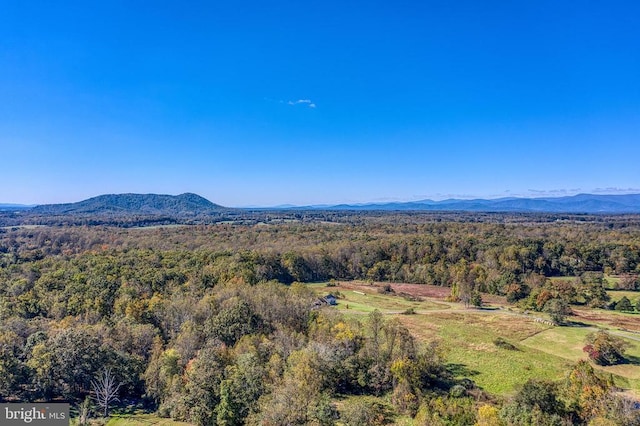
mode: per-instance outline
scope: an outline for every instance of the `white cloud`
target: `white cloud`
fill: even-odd
[[[546,189],[542,190],[536,189],[528,189],[527,191],[528,193],[524,195],[525,197],[529,196],[540,197],[553,197],[570,196],[575,195],[581,192],[581,188],[569,188],[571,189],[564,188],[559,189]]]
[[[592,190],[593,193],[598,194],[635,194],[640,193],[640,188],[631,188],[609,187],[607,188],[596,188]]]
[[[289,105],[293,105],[291,106],[298,105],[306,105],[310,108],[316,108],[316,104],[315,103],[308,99],[298,99],[300,100],[291,101],[291,100],[286,103]]]

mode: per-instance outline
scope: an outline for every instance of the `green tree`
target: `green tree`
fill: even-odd
[[[624,296],[616,303],[615,308],[615,310],[623,312],[628,312],[633,311],[633,306],[630,301],[626,296]]]
[[[81,328],[70,328],[62,331],[50,338],[45,351],[50,354],[51,370],[44,373],[50,375],[59,393],[66,396],[80,396],[89,392],[92,380],[98,370],[105,365],[108,357],[107,350],[103,348],[98,337],[89,331]]]
[[[254,353],[246,353],[240,355],[235,365],[227,367],[226,375],[229,378],[222,381],[220,385],[220,402],[217,408],[217,424],[222,425],[231,426],[242,425],[249,413],[257,407],[257,401],[264,392],[265,388],[266,372],[259,359]]]
[[[470,304],[473,306],[477,308],[481,308],[483,303],[482,297],[480,292],[476,291],[471,292]]]
[[[261,319],[253,311],[248,303],[238,298],[232,298],[224,302],[221,310],[210,322],[206,330],[208,334],[219,339],[226,344],[231,346],[243,336],[258,331],[262,324]]]
[[[225,348],[205,347],[200,351],[199,356],[187,365],[186,372],[186,382],[184,386],[184,391],[180,392],[178,406],[176,407],[177,417],[183,417],[199,426],[209,425],[214,423],[216,419],[216,407],[220,401],[220,391],[226,365],[230,362]]]
[[[26,369],[19,357],[20,348],[18,344],[19,340],[18,336],[14,333],[9,331],[0,332],[0,401],[10,396],[15,397],[21,393],[21,384],[25,382],[26,377]]]
[[[545,303],[544,308],[544,312],[548,313],[553,322],[558,325],[564,324],[566,317],[571,314],[571,310],[568,304],[564,300],[560,299],[551,299]]]
[[[323,404],[327,401],[323,391],[323,378],[319,371],[320,361],[316,353],[309,350],[301,350],[292,353],[288,359],[288,367],[281,379],[277,381],[271,393],[260,398],[260,410],[259,417],[260,424],[289,425],[313,424],[320,421],[319,417],[325,418],[327,407],[323,408]]]

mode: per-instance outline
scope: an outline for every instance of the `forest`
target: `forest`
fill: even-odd
[[[352,214],[289,218],[260,216],[260,220],[229,223],[140,227],[95,225],[15,226],[0,228],[0,399],[4,401],[70,401],[81,425],[90,411],[99,418],[128,405],[197,425],[389,424],[401,416],[418,425],[640,425],[640,415],[628,395],[622,394],[610,378],[594,369],[591,361],[581,361],[569,367],[563,381],[529,380],[508,396],[492,395],[474,384],[472,377],[458,378],[438,341],[416,338],[399,319],[375,311],[354,319],[318,302],[320,296],[306,283],[341,281],[387,282],[429,284],[451,289],[451,300],[470,301],[476,296],[499,295],[511,304],[532,311],[558,313],[558,306],[617,309],[605,290],[613,288],[631,291],[640,290],[640,221],[634,216],[603,217],[597,216]],[[96,386],[106,376],[116,381],[112,398],[100,405]]]

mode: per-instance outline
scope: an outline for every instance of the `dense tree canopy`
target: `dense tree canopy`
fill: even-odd
[[[224,225],[134,229],[95,227],[0,228],[0,400],[65,399],[79,403],[89,394],[98,374],[107,369],[119,383],[119,398],[151,406],[163,415],[200,424],[332,424],[339,414],[354,424],[384,422],[390,411],[414,417],[419,424],[473,424],[477,421],[561,421],[579,421],[611,415],[615,407],[589,413],[585,401],[567,400],[563,388],[580,385],[528,381],[514,400],[500,409],[483,408],[476,419],[473,382],[453,380],[438,341],[418,342],[400,322],[375,312],[357,322],[328,308],[316,309],[317,296],[301,282],[336,279],[355,279],[435,284],[452,288],[453,297],[481,307],[483,292],[503,295],[529,309],[549,312],[560,324],[570,312],[569,305],[609,306],[605,286],[634,287],[640,268],[640,228],[632,221],[611,227],[597,220],[530,224],[520,218],[511,223],[440,221],[401,215],[392,217],[354,217],[330,223],[306,222],[248,226]],[[597,338],[590,343],[609,364],[612,359]],[[359,397],[338,409],[333,402],[337,395]],[[606,283],[604,273],[625,274],[618,282]],[[573,280],[548,278],[573,275]]]

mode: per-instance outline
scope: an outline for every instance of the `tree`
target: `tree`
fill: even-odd
[[[243,300],[237,298],[233,298],[225,301],[220,311],[208,324],[206,331],[212,336],[216,337],[226,344],[231,346],[244,335],[254,333],[258,331],[262,325],[262,321],[260,317],[254,313],[250,305]]]
[[[529,379],[522,387],[515,396],[513,400],[504,406],[501,411],[501,415],[508,424],[527,425],[560,425],[565,424],[562,419],[565,414],[565,407],[558,397],[558,387],[556,383],[544,380]]]
[[[246,353],[239,356],[236,364],[226,368],[227,379],[221,381],[220,386],[220,402],[217,407],[217,421],[219,426],[234,426],[244,424],[244,420],[257,405],[258,398],[263,394],[265,386],[266,372],[257,355],[253,353]]]
[[[521,299],[522,299],[528,296],[530,291],[527,285],[521,284],[513,283],[508,285],[505,292],[506,298],[509,303],[514,303]]]
[[[529,379],[522,387],[516,395],[514,399],[517,405],[531,409],[538,407],[543,413],[563,415],[564,411],[564,406],[558,399],[558,392],[557,385],[553,382],[543,380]]]
[[[178,399],[176,410],[180,417],[184,416],[186,420],[199,426],[215,424],[216,416],[215,408],[220,402],[220,384],[224,378],[224,371],[230,356],[226,348],[222,347],[206,347],[201,350],[196,358],[190,361],[187,365],[184,378],[185,382],[184,389],[178,389],[174,394]]]
[[[595,417],[606,414],[607,408],[607,402],[611,400],[612,393],[614,389],[614,385],[611,378],[608,380],[598,375],[591,364],[585,360],[579,360],[571,369],[568,374],[562,387],[563,399],[566,403],[568,411],[576,413],[585,423]]]
[[[618,284],[618,289],[625,290],[637,290],[639,286],[639,278],[637,275],[627,274],[621,277]]]
[[[21,384],[25,378],[25,367],[19,358],[19,352],[18,337],[15,333],[9,332],[0,332],[0,377],[3,377],[0,381],[0,401],[9,396],[16,396],[20,391]]]
[[[471,295],[470,302],[470,304],[477,308],[481,308],[483,303],[482,297],[479,291],[473,291]]]
[[[89,426],[89,419],[91,411],[91,399],[88,395],[83,402],[83,403],[79,405],[78,409],[77,424],[79,426]]]
[[[318,416],[324,418],[330,406],[326,406],[327,399],[323,392],[323,376],[319,374],[320,360],[317,354],[309,350],[300,350],[292,353],[287,360],[288,367],[284,374],[278,381],[270,394],[263,395],[259,400],[260,410],[258,417],[260,417],[259,424],[274,425],[288,425],[319,424]]]
[[[549,314],[550,317],[555,324],[559,325],[564,323],[567,316],[571,314],[571,310],[568,304],[564,300],[560,299],[551,299],[545,303],[544,307],[544,311]]]
[[[628,312],[633,311],[633,306],[630,301],[626,296],[624,296],[616,303],[615,308],[615,310],[623,312]]]
[[[89,329],[77,328],[70,328],[62,331],[49,339],[44,349],[43,358],[50,359],[50,369],[43,372],[46,376],[51,378],[55,384],[58,392],[66,396],[72,396],[85,395],[90,389],[92,379],[101,366],[105,365],[107,350],[101,346],[99,338]],[[35,345],[34,350],[40,345]]]
[[[604,365],[602,366],[618,364],[624,360],[624,353],[629,346],[629,343],[622,339],[611,335],[607,332],[602,330],[597,332],[588,334],[585,340],[586,345],[584,346],[583,351],[588,353],[590,359],[599,365]]]
[[[118,395],[118,391],[121,386],[121,383],[117,381],[110,368],[104,368],[98,379],[92,381],[91,385],[95,394],[94,398],[97,405],[103,409],[103,416],[108,417],[109,408],[112,403],[119,401]]]

